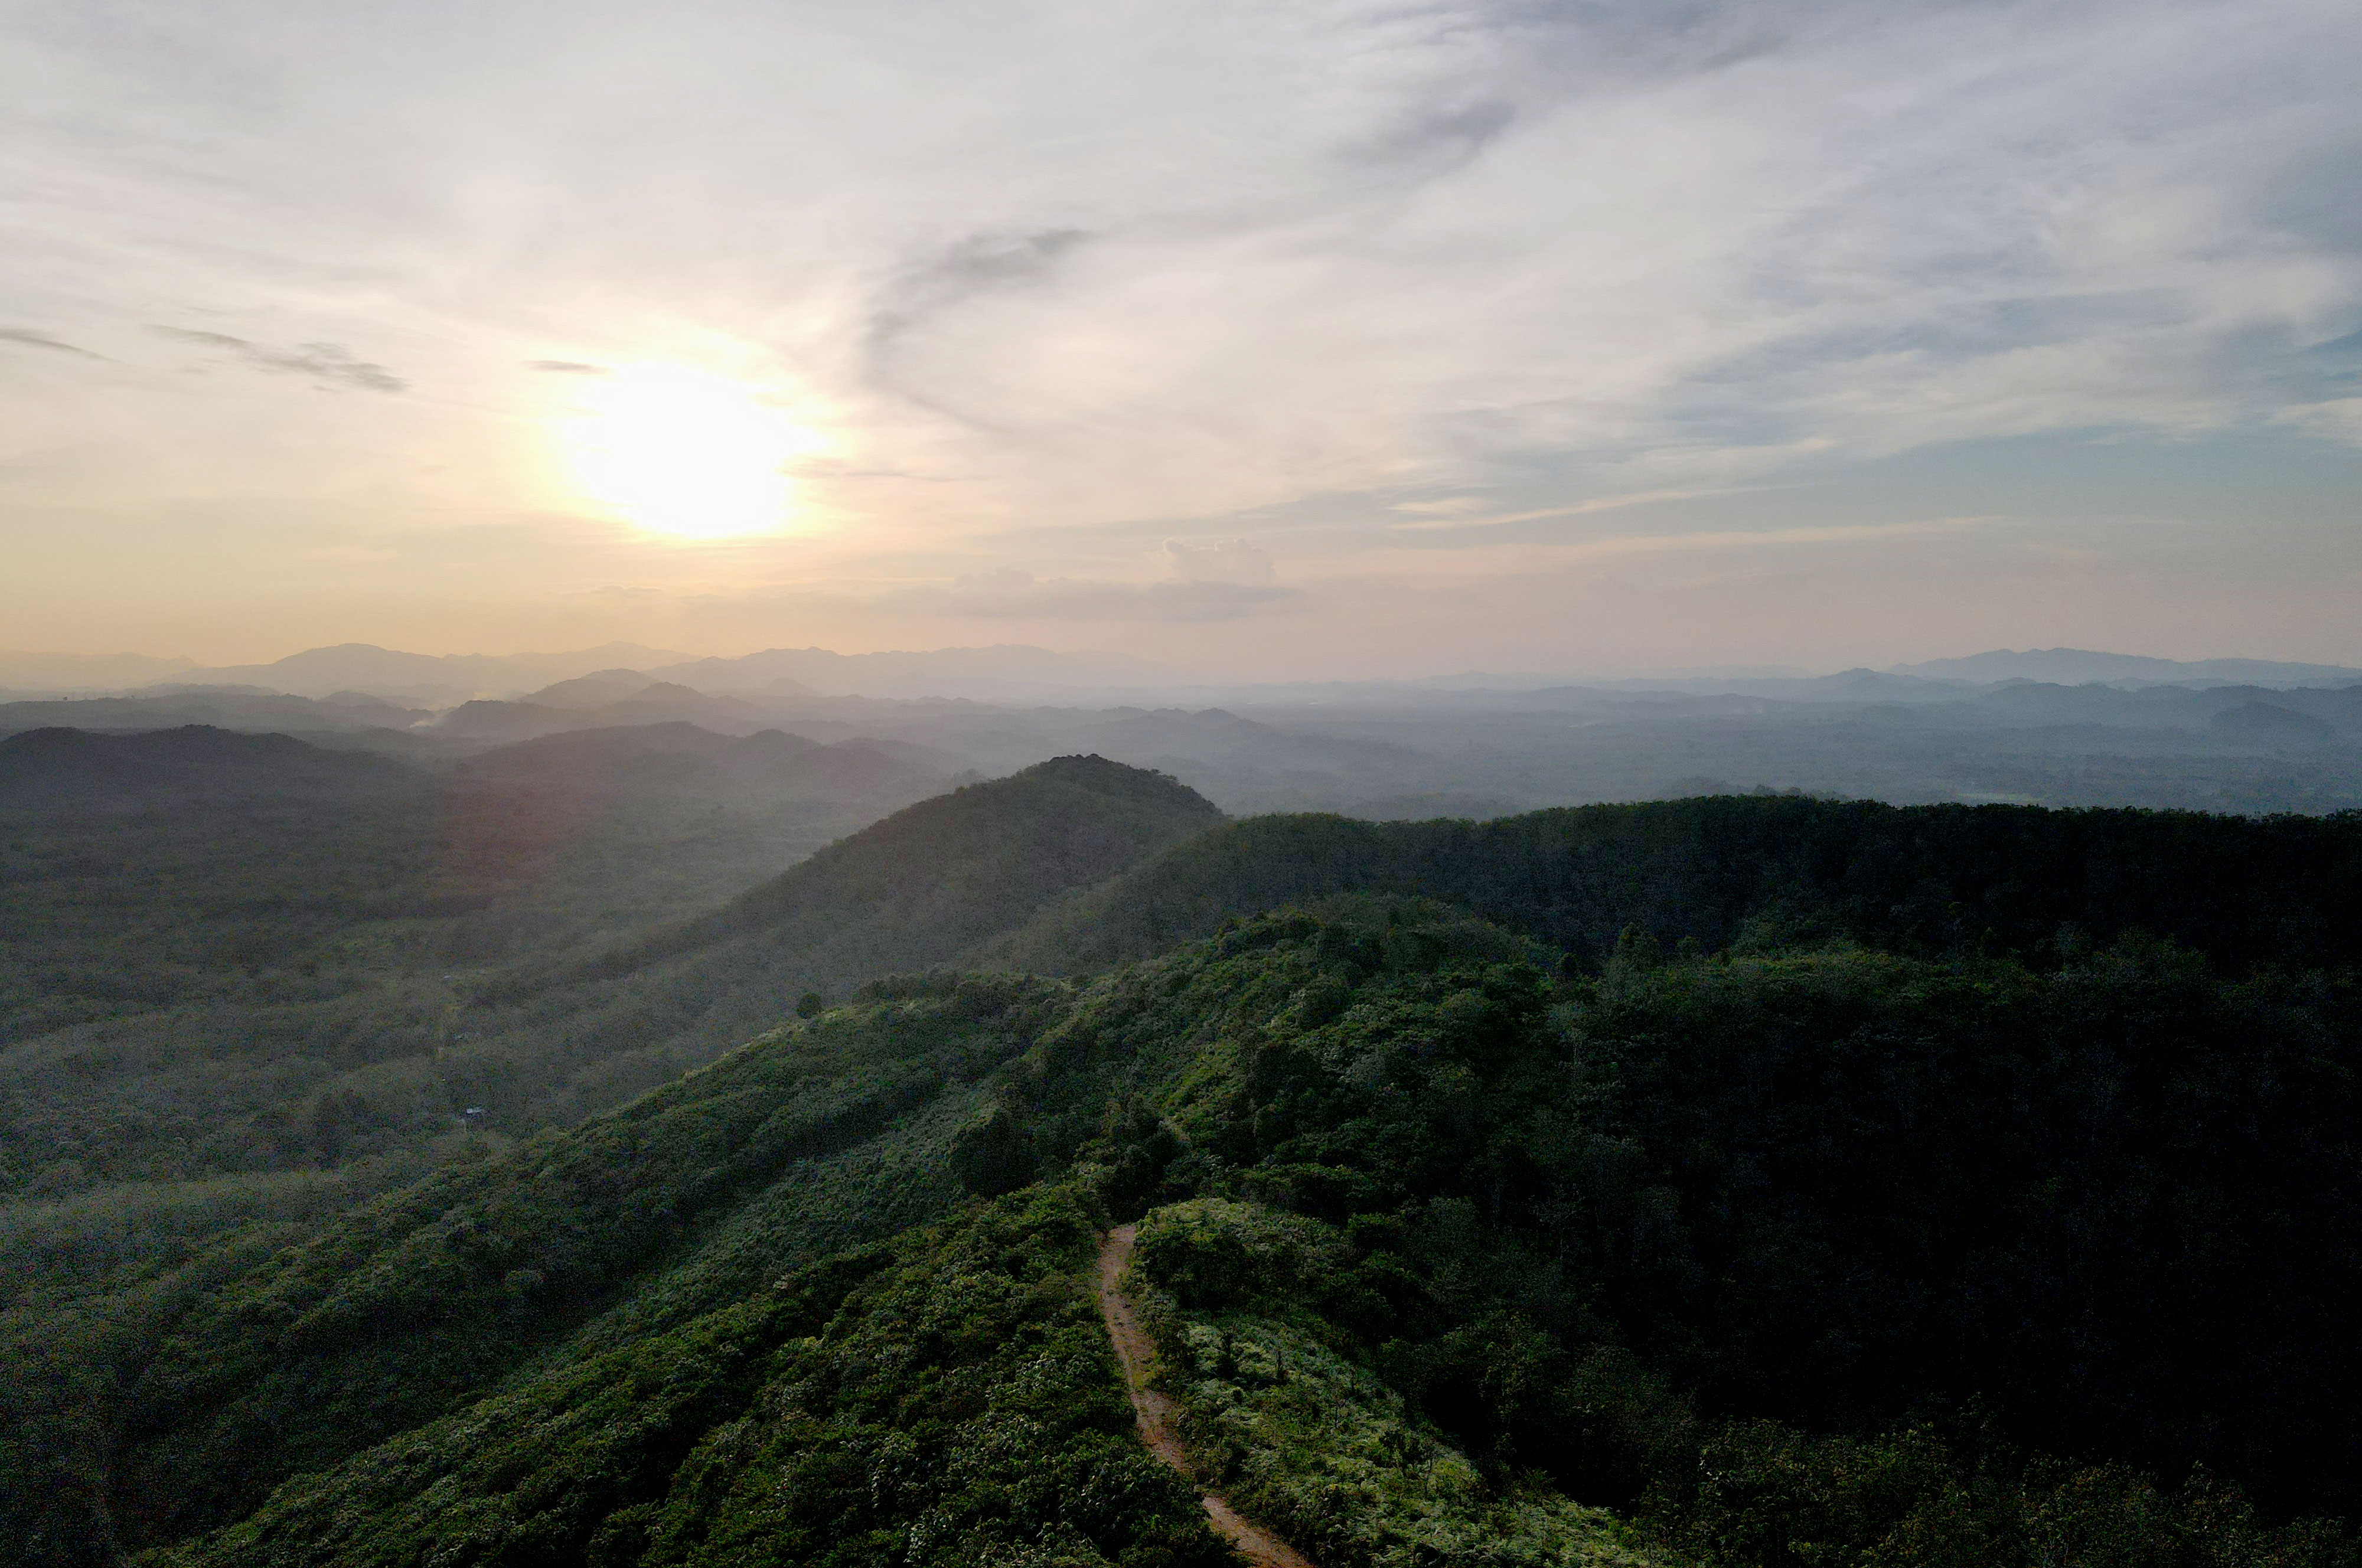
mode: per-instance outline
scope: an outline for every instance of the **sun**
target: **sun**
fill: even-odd
[[[816,436],[770,403],[762,389],[686,366],[644,364],[618,370],[586,390],[569,432],[574,479],[585,494],[648,532],[681,540],[715,540],[779,533],[794,521],[794,484],[784,469],[791,459],[819,444]]]

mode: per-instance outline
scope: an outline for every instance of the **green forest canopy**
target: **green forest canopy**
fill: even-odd
[[[1092,1226],[1142,1214],[1142,1276],[1202,1455],[1227,1485],[1330,1561],[1840,1562],[2344,1561],[2337,1529],[2285,1521],[2357,1511],[2356,1037],[2356,823],[1722,799],[1385,828],[1311,817],[1122,836],[1158,786],[1113,775],[1112,852],[1009,891],[999,933],[974,934],[1013,860],[985,853],[939,904],[916,865],[944,841],[917,832],[895,910],[946,958],[1034,952],[1057,934],[1071,982],[977,974],[887,982],[585,1124],[459,1163],[305,1235],[261,1228],[140,1264],[7,1314],[6,1535],[31,1562],[83,1563],[153,1543],[197,1562],[695,1562],[760,1549],[793,1561],[979,1561],[1021,1548],[1078,1562],[1211,1562],[1185,1498],[1139,1461],[1083,1292]],[[755,898],[675,946],[534,976],[505,1007],[545,1007],[773,930]]]

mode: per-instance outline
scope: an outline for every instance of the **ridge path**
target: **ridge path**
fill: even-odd
[[[1150,1451],[1194,1484],[1177,1429],[1177,1408],[1170,1397],[1145,1386],[1153,1353],[1152,1344],[1119,1288],[1120,1278],[1131,1257],[1136,1237],[1136,1225],[1117,1226],[1103,1240],[1098,1256],[1098,1300],[1133,1408],[1142,1441]],[[1200,1490],[1201,1502],[1212,1526],[1253,1568],[1316,1568],[1310,1560],[1242,1518],[1216,1494]]]

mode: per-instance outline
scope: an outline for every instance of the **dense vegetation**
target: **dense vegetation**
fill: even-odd
[[[1350,1561],[1384,1560],[1354,1533],[1427,1508],[1331,1506],[1336,1479],[1402,1448],[1372,1422],[1321,1464],[1323,1407],[1258,1408],[1291,1337],[1381,1375],[1508,1488],[1537,1469],[1578,1497],[1634,1509],[1692,1552],[1727,1562],[2044,1561],[2038,1536],[2055,1526],[2138,1538],[2158,1561],[2237,1561],[2266,1547],[2308,1561],[2304,1532],[2277,1537],[2216,1485],[2166,1499],[2139,1473],[2228,1476],[2279,1511],[2354,1510],[2359,1375],[2346,1307],[2362,1283],[2352,981],[2218,980],[2188,954],[2136,943],[2043,976],[2004,960],[1925,962],[1847,949],[1661,963],[1628,949],[1600,980],[1559,986],[1485,928],[1291,919],[1257,922],[1100,999],[1089,1032],[1101,1050],[1194,1030],[1206,1047],[1134,1122],[1136,1171],[1116,1189],[1142,1206],[1197,1193],[1230,1199],[1152,1212],[1140,1255],[1167,1296],[1174,1364],[1200,1408],[1207,1450],[1259,1504]]]
[[[1088,1295],[1093,1231],[1138,1219],[1136,1284],[1206,1476],[1333,1568],[1694,1562],[1705,1564],[2349,1564],[2362,1501],[2362,1356],[2349,1327],[2362,1285],[2356,922],[2362,824],[1720,800],[1407,828],[1286,818],[1225,826],[1170,780],[1079,758],[906,812],[721,911],[599,958],[513,970],[466,1007],[576,1063],[636,1027],[674,1041],[767,1007],[756,1042],[580,1125],[481,1146],[342,1217],[265,1223],[146,1256],[83,1289],[44,1285],[1,1316],[0,1538],[26,1562],[548,1562],[1217,1563],[1187,1490],[1140,1453]],[[1070,971],[1109,951],[1168,949],[1073,981],[938,971],[795,1000],[816,949],[927,966],[1056,938]]]
[[[1793,797],[1725,797],[1544,811],[1487,822],[1367,823],[1324,815],[1254,817],[1193,839],[1107,886],[1078,896],[985,950],[999,963],[1050,972],[1084,972],[1207,935],[1230,916],[1358,892],[1436,898],[1540,938],[1595,967],[1629,929],[1673,948],[1685,940],[1716,951],[1738,942],[1843,937],[1903,953],[2014,953],[2037,966],[2109,944],[2129,930],[2169,937],[2232,967],[2338,966],[2362,960],[2362,814],[2251,819],[2141,811],[2055,811],[2007,806],[1907,808]]]
[[[1092,1216],[1076,1193],[1065,1189],[1009,1201],[800,1272],[692,1323],[518,1386],[324,1476],[299,1479],[243,1524],[160,1561],[185,1565],[568,1562],[678,1566],[785,1562],[850,1568],[883,1562],[944,1568],[998,1563],[1043,1568],[1217,1568],[1228,1560],[1182,1481],[1145,1454],[1131,1433],[1130,1408],[1109,1377],[1104,1337],[1082,1276],[1092,1252]]]
[[[799,994],[937,962],[1061,891],[1220,820],[1204,801],[1161,778],[1078,759],[940,797],[829,847],[766,836],[762,822],[668,795],[646,806],[627,787],[648,766],[673,782],[716,756],[660,736],[593,731],[483,754],[466,785],[433,788],[380,758],[331,756],[281,737],[179,735],[167,746],[99,746],[111,778],[128,749],[150,789],[177,796],[193,774],[219,785],[230,759],[257,788],[281,774],[363,777],[368,791],[231,797],[208,805],[0,816],[0,1248],[13,1258],[0,1303],[50,1282],[99,1280],[108,1269],[259,1218],[314,1220],[449,1160],[623,1103],[785,1018]],[[715,741],[733,767],[783,766],[900,789],[908,766],[863,750],[762,736]],[[670,960],[581,961],[641,939],[670,929]],[[35,734],[0,743],[28,778],[59,749]],[[767,841],[782,858],[822,849],[782,877],[756,881]],[[769,832],[808,831],[790,801],[767,805]],[[705,911],[753,881],[757,892],[712,918]]]
[[[488,999],[543,994],[561,983],[638,975],[665,961],[754,942],[766,953],[794,954],[809,974],[873,974],[942,962],[1009,928],[1060,895],[1099,884],[1144,857],[1220,823],[1222,815],[1200,796],[1168,778],[1084,756],[1046,761],[996,785],[969,785],[898,813],[891,822],[822,851],[720,908],[556,977],[525,974],[484,987]]]
[[[312,1240],[250,1234],[203,1253],[130,1288],[68,1309],[20,1309],[5,1317],[15,1474],[0,1478],[0,1496],[17,1509],[55,1507],[42,1523],[6,1519],[17,1539],[89,1540],[94,1506],[108,1538],[129,1546],[244,1514],[291,1474],[331,1463],[420,1422],[541,1357],[600,1353],[675,1327],[763,1287],[783,1269],[930,1218],[958,1196],[945,1153],[982,1076],[1026,1042],[1044,999],[1040,986],[993,984],[836,1013],[773,1035],[580,1130],[526,1141],[503,1156],[456,1165],[357,1211]]]

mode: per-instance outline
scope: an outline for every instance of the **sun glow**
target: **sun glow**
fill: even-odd
[[[794,482],[784,470],[789,460],[822,443],[778,407],[758,388],[688,367],[647,363],[619,370],[586,389],[569,433],[575,480],[586,494],[651,533],[690,541],[730,538],[781,532],[794,522]]]

